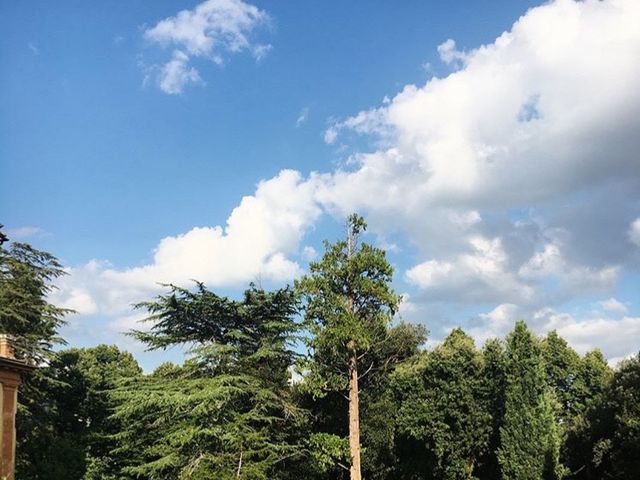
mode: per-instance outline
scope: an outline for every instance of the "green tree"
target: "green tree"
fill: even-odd
[[[580,361],[577,378],[574,383],[573,401],[575,405],[575,414],[569,421],[567,427],[567,438],[565,444],[565,456],[567,466],[572,473],[571,478],[588,480],[602,477],[604,455],[608,450],[606,437],[610,431],[611,421],[608,408],[603,408],[606,404],[606,393],[614,373],[599,350],[593,350],[585,355]]]
[[[484,389],[484,368],[482,355],[477,350],[472,339],[460,329],[454,329],[441,345],[430,352],[423,353],[417,364],[401,368],[395,375],[395,381],[400,401],[397,423],[398,435],[422,443],[423,471],[415,472],[416,478],[427,478],[452,480],[477,478],[475,472],[479,460],[485,455],[491,432],[491,416],[489,410],[489,400]],[[415,471],[415,455],[404,458],[406,476],[412,477],[406,472]]]
[[[281,478],[289,462],[300,454],[300,448],[292,442],[292,432],[301,413],[291,401],[289,371],[295,355],[291,347],[297,326],[293,319],[297,311],[295,294],[289,289],[266,292],[251,286],[239,302],[218,296],[198,283],[195,292],[172,286],[170,292],[140,306],[150,312],[147,321],[153,323],[149,331],[136,331],[132,334],[153,349],[182,345],[190,346],[190,358],[181,366],[163,365],[152,375],[134,380],[113,393],[118,405],[114,417],[126,427],[118,436],[119,444],[115,455],[126,465],[122,474],[136,478],[159,479],[252,479]]]
[[[0,247],[0,332],[11,335],[15,344],[17,357],[39,366],[47,365],[52,359],[54,346],[65,343],[58,334],[58,329],[65,323],[64,316],[72,311],[57,307],[48,301],[48,296],[54,288],[54,281],[64,273],[62,266],[53,255],[36,249],[27,244],[14,242],[8,249]],[[37,467],[33,460],[49,443],[52,432],[51,419],[54,412],[52,404],[43,392],[49,392],[54,386],[55,380],[48,375],[48,370],[40,368],[24,378],[19,393],[17,423],[17,447],[16,470],[18,478],[25,479],[38,478]]]
[[[362,466],[363,477],[372,480],[392,479],[399,460],[395,452],[395,429],[398,406],[391,383],[394,370],[416,354],[420,345],[424,343],[426,336],[424,327],[401,322],[389,329],[388,340],[372,353],[372,361],[375,354],[375,364],[384,367],[374,368],[368,374],[361,378],[361,439],[363,451]],[[311,413],[309,448],[313,461],[313,472],[305,471],[305,478],[331,479],[342,479],[349,476],[348,411],[344,407],[344,397],[341,391],[328,391],[316,398],[303,382],[297,389],[300,404]]]
[[[490,416],[490,430],[487,447],[479,459],[476,475],[480,478],[490,480],[500,478],[500,467],[497,456],[497,452],[500,446],[500,428],[504,420],[506,367],[504,349],[501,341],[497,339],[490,339],[485,344],[481,353],[483,361],[482,378],[482,397],[487,398],[487,409]]]
[[[578,397],[578,390],[580,386],[580,371],[581,361],[580,357],[556,331],[550,331],[543,340],[541,345],[548,385],[554,392],[560,406],[559,415],[559,421],[566,426],[571,423],[572,419],[585,407]]]
[[[36,365],[44,364],[51,358],[54,346],[65,343],[58,335],[58,329],[65,323],[64,317],[70,310],[57,307],[48,302],[47,298],[54,288],[53,281],[65,273],[61,265],[55,257],[49,253],[37,250],[25,243],[12,243],[8,250],[0,246],[0,332],[12,335],[17,357]]]
[[[310,334],[307,340],[310,353],[309,360],[304,366],[306,383],[318,397],[331,390],[347,392],[349,433],[350,475],[352,480],[361,480],[360,403],[360,384],[362,377],[377,369],[390,367],[390,364],[379,364],[375,352],[390,340],[388,327],[401,299],[391,288],[393,270],[382,250],[364,243],[359,243],[359,238],[367,226],[362,218],[354,214],[349,217],[347,224],[347,238],[333,243],[325,242],[325,252],[321,260],[310,264],[310,273],[296,283],[297,290],[301,293],[305,303],[305,325]]]
[[[565,474],[559,458],[562,433],[556,418],[557,402],[546,381],[545,367],[540,342],[531,334],[524,321],[518,321],[514,330],[506,339],[505,368],[506,366],[504,419],[500,431],[501,443],[498,454],[503,479],[535,480],[560,478]]]
[[[115,346],[100,345],[93,348],[64,350],[57,353],[45,369],[48,376],[54,380],[49,390],[41,392],[50,406],[51,413],[47,442],[37,451],[30,452],[30,459],[35,471],[34,477],[55,480],[106,480],[117,477],[109,476],[118,470],[109,453],[114,447],[113,435],[117,434],[121,427],[111,416],[113,407],[109,394],[123,379],[137,377],[142,373],[131,353],[121,351]]]
[[[635,478],[640,470],[640,353],[633,357],[622,361],[618,366],[604,394],[601,398],[599,404],[592,413],[593,454],[598,473],[604,478],[609,478],[619,480]]]
[[[361,417],[361,437],[363,450],[367,454],[363,457],[362,466],[364,478],[375,480],[393,478],[400,460],[395,450],[396,429],[399,406],[393,387],[393,378],[395,371],[419,353],[419,348],[426,340],[426,330],[424,326],[401,322],[388,329],[388,340],[372,353],[375,357],[375,364],[383,367],[375,369],[362,378]]]

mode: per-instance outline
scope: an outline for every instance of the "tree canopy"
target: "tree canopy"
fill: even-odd
[[[461,328],[454,328],[442,342],[425,349],[425,325],[406,323],[396,316],[401,299],[392,288],[393,271],[384,251],[361,241],[367,226],[358,215],[349,218],[346,238],[325,245],[325,253],[294,286],[268,291],[251,284],[239,299],[221,296],[197,281],[189,288],[166,284],[164,293],[135,307],[147,313],[144,323],[130,335],[151,350],[180,349],[186,356],[180,364],[164,363],[150,373],[143,373],[132,355],[113,346],[63,349],[59,331],[69,311],[49,304],[48,296],[64,269],[53,256],[23,243],[0,249],[0,329],[14,338],[19,356],[40,366],[21,388],[18,421],[18,476],[21,480],[56,479],[74,480],[323,479],[417,480],[454,479],[634,479],[640,469],[640,353],[612,370],[599,349],[580,355],[556,331],[539,338],[520,320],[504,340],[491,338],[481,348]]]

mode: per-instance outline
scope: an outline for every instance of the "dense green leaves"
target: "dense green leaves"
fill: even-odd
[[[37,250],[25,243],[12,243],[9,250],[0,247],[0,332],[13,336],[16,356],[30,361],[36,365],[45,362],[50,358],[53,346],[64,342],[56,332],[64,322],[64,315],[71,311],[56,307],[47,301],[47,296],[54,288],[53,281],[64,273],[63,268],[53,255]]]
[[[293,291],[286,289],[268,293],[252,286],[239,302],[215,295],[199,283],[194,292],[172,286],[169,293],[139,307],[147,309],[152,326],[149,331],[137,331],[132,334],[153,349],[185,344],[190,346],[190,358],[182,367],[163,365],[153,375],[127,383],[113,393],[119,405],[114,418],[126,425],[118,437],[121,446],[115,452],[127,460],[123,472],[135,478],[163,479],[238,478],[250,480],[274,478],[286,460],[302,455],[302,447],[295,442],[294,428],[304,417],[291,400],[289,385],[290,371],[295,355],[291,347],[297,327],[293,319],[298,307]]]
[[[54,356],[53,347],[65,343],[58,335],[58,330],[64,323],[64,316],[71,311],[54,306],[48,300],[48,295],[52,292],[54,280],[65,273],[55,256],[22,243],[12,243],[9,249],[0,247],[0,333],[8,334],[12,337],[17,357],[39,366],[47,365]],[[36,478],[39,470],[32,456],[40,456],[49,443],[53,430],[51,423],[55,410],[48,393],[58,386],[49,369],[38,369],[24,378],[19,393],[19,401],[17,427],[18,431],[17,468],[19,477],[25,479]]]
[[[366,226],[360,217],[355,216],[350,219],[347,239],[325,244],[325,252],[320,261],[310,263],[308,275],[296,282],[296,288],[304,300],[304,310],[305,326],[308,332],[307,345],[311,352],[310,361],[305,364],[307,384],[317,388],[316,393],[321,394],[325,389],[346,390],[350,360],[354,354],[366,370],[371,364],[369,357],[388,342],[388,325],[398,307],[401,298],[392,291],[391,284],[393,270],[382,250],[367,244],[356,242]]]
[[[420,445],[427,458],[423,460],[426,464],[421,471],[414,473],[424,475],[418,478],[463,479],[473,477],[478,461],[487,451],[491,429],[488,392],[484,387],[484,368],[482,356],[476,349],[473,340],[460,329],[455,329],[442,344],[431,352],[426,352],[415,359],[413,363],[399,369],[393,383],[400,401],[397,422],[398,435]],[[400,468],[408,472],[415,469],[415,465],[404,465]]]
[[[137,306],[148,312],[147,327],[131,333],[150,349],[183,348],[188,358],[180,365],[165,363],[145,376],[131,355],[112,346],[54,351],[66,311],[47,303],[53,280],[64,273],[56,258],[22,243],[0,251],[0,331],[16,338],[19,356],[42,367],[22,385],[18,423],[18,477],[22,480],[77,480],[348,479],[353,453],[345,397],[351,372],[357,368],[363,477],[369,480],[512,479],[634,479],[640,467],[640,354],[611,369],[598,349],[580,356],[555,331],[539,339],[520,321],[505,341],[490,339],[480,350],[463,330],[455,328],[441,344],[428,350],[419,349],[427,334],[422,326],[392,321],[400,299],[391,289],[392,269],[382,250],[356,241],[366,225],[357,215],[350,218],[348,239],[327,245],[325,254],[295,286],[270,292],[251,286],[238,301],[217,295],[198,282],[192,290],[169,285],[167,293]]]

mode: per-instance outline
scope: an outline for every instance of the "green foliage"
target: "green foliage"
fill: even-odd
[[[252,286],[239,302],[215,295],[198,283],[194,292],[172,286],[169,293],[141,305],[151,313],[147,320],[153,323],[150,332],[137,331],[132,334],[153,349],[182,344],[191,344],[191,358],[181,367],[164,364],[152,375],[130,382],[113,393],[119,405],[114,416],[126,426],[118,436],[119,444],[115,454],[127,464],[122,472],[135,478],[162,479],[256,479],[279,478],[277,470],[288,460],[301,454],[302,448],[293,441],[294,428],[303,416],[290,399],[289,370],[295,355],[291,348],[297,326],[292,318],[297,311],[296,296],[288,289],[267,293]]]
[[[325,242],[325,252],[319,262],[311,262],[308,275],[297,281],[295,285],[304,302],[304,325],[308,334],[305,338],[308,354],[298,365],[303,378],[300,388],[312,396],[322,406],[333,405],[340,411],[346,410],[345,402],[335,394],[349,391],[349,413],[350,461],[345,464],[335,460],[333,475],[337,479],[336,465],[344,470],[353,463],[352,478],[360,478],[360,446],[363,445],[367,454],[363,463],[366,472],[373,478],[380,478],[389,469],[380,464],[391,453],[393,427],[382,414],[381,409],[388,405],[384,392],[388,375],[398,363],[415,352],[418,345],[424,341],[426,332],[423,328],[401,324],[394,328],[389,326],[401,300],[391,287],[393,271],[383,250],[358,241],[367,226],[362,218],[354,214],[349,217],[347,224],[347,238],[333,243]],[[347,429],[316,422],[322,433],[345,436]],[[323,417],[337,420],[347,427],[347,417],[342,415],[324,415],[320,412]],[[327,471],[328,455],[319,458],[321,470]],[[316,405],[311,411],[323,410]]]
[[[49,365],[43,369],[45,375],[54,380],[49,389],[41,392],[48,412],[46,433],[41,432],[37,449],[28,449],[23,453],[28,453],[29,468],[20,478],[45,478],[53,480],[95,480],[109,478],[109,473],[118,470],[109,452],[115,447],[112,436],[121,430],[121,425],[110,417],[113,406],[108,394],[124,379],[135,378],[142,373],[131,353],[119,351],[115,346],[101,345],[93,348],[64,350],[56,354]]]
[[[390,287],[393,271],[382,250],[357,241],[367,226],[361,217],[350,216],[346,240],[326,244],[325,254],[294,287],[268,292],[251,286],[239,301],[216,295],[197,282],[193,290],[170,286],[167,293],[137,306],[147,311],[150,328],[130,333],[150,349],[186,348],[189,358],[181,365],[163,363],[151,374],[143,376],[132,355],[113,346],[53,351],[62,341],[57,332],[69,311],[47,303],[55,280],[65,272],[53,256],[18,243],[0,251],[0,333],[10,333],[17,341],[18,356],[41,366],[21,387],[18,423],[18,477],[22,480],[207,480],[211,479],[340,480],[348,478],[351,459],[345,394],[352,369],[357,365],[363,474],[368,480],[503,479],[531,480],[569,478],[579,480],[636,478],[640,464],[640,354],[611,369],[598,349],[580,357],[555,331],[537,340],[521,321],[505,341],[489,340],[480,351],[462,329],[454,329],[441,345],[428,351],[419,351],[427,332],[422,326],[391,322],[401,300]],[[309,350],[303,355],[296,353],[301,327],[295,321],[304,306],[302,340]],[[296,364],[301,381],[292,383],[291,371]]]
[[[325,242],[325,252],[321,260],[310,264],[310,274],[296,282],[296,288],[304,300],[305,310],[305,327],[310,335],[306,339],[310,354],[306,362],[301,363],[305,376],[305,385],[319,397],[331,390],[347,390],[350,361],[354,355],[364,370],[392,367],[392,361],[386,365],[375,362],[376,352],[391,341],[388,327],[401,299],[391,288],[393,269],[387,260],[384,251],[364,243],[358,244],[357,239],[367,226],[360,216],[351,216],[348,225],[348,238],[332,243]]]
[[[332,434],[324,433],[315,433],[310,435],[307,444],[316,468],[320,473],[325,474],[329,473],[335,470],[336,466],[348,471],[349,459],[349,446],[346,438]]]
[[[460,329],[454,329],[442,344],[431,352],[423,353],[418,363],[399,370],[394,379],[395,388],[399,397],[400,407],[397,419],[398,434],[422,445],[422,451],[428,452],[427,471],[420,472],[425,478],[458,479],[472,478],[478,461],[486,452],[491,431],[491,416],[489,410],[489,400],[483,388],[483,378],[484,368],[482,356],[477,350],[472,339]],[[405,466],[404,470],[411,470],[412,466]]]
[[[53,282],[65,272],[54,256],[23,243],[12,243],[9,249],[0,247],[0,333],[8,334],[12,337],[17,357],[36,365],[45,365],[52,359],[54,346],[65,343],[58,335],[58,330],[64,323],[64,317],[70,310],[59,308],[48,302],[47,298],[54,288]],[[54,413],[50,402],[46,395],[56,384],[56,380],[49,376],[48,369],[37,369],[31,374],[25,377],[19,391],[17,425],[17,473],[20,479],[37,478],[37,467],[33,459],[34,455],[39,455],[48,444],[52,433],[51,418]]]
[[[13,242],[9,250],[0,247],[0,332],[12,335],[17,356],[38,365],[50,359],[54,345],[65,343],[56,332],[64,323],[64,315],[72,311],[60,308],[49,303],[46,298],[53,290],[53,281],[65,273],[62,267],[55,257],[48,253],[37,250],[27,244]]]
[[[487,411],[490,416],[490,430],[487,446],[478,460],[478,467],[476,471],[476,477],[486,479],[495,479],[500,478],[500,467],[496,453],[500,446],[500,429],[504,419],[506,370],[504,349],[502,343],[497,339],[490,339],[485,344],[481,353],[483,361],[481,391],[480,396],[486,399]]]
[[[622,361],[614,374],[605,394],[601,399],[599,407],[595,409],[598,438],[594,445],[594,462],[604,474],[604,478],[621,479],[635,478],[640,470],[640,353],[632,358]]]
[[[539,341],[533,337],[524,322],[520,321],[507,339],[506,358],[505,408],[503,424],[500,429],[501,444],[498,453],[502,476],[506,480],[510,479],[533,480],[562,478],[565,472],[559,461],[560,447],[562,439],[562,431],[556,419],[558,405],[553,393],[546,384],[545,366]]]

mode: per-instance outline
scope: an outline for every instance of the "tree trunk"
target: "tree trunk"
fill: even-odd
[[[357,360],[355,354],[353,354],[349,363],[350,376],[349,391],[349,442],[351,458],[350,480],[361,480],[360,447],[359,403],[359,394],[358,379]]]

